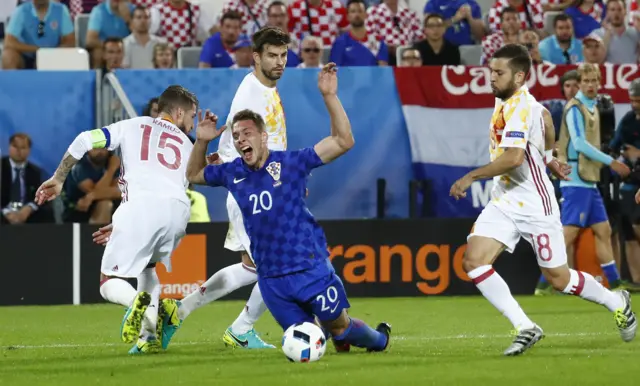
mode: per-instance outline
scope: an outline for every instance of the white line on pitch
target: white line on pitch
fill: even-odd
[[[483,334],[477,335],[459,334],[461,335],[439,336],[392,336],[392,340],[396,340],[409,341],[413,340],[418,341],[457,340],[466,339],[470,340],[479,339],[485,339],[508,338],[513,336],[508,334]],[[94,344],[61,344],[39,345],[16,345],[2,346],[1,348],[5,350],[26,349],[72,348],[106,347],[119,346],[123,344],[113,343],[96,343]],[[585,333],[579,332],[573,333],[549,333],[544,335],[548,337],[578,337],[599,336],[618,335],[612,332],[589,332]],[[207,341],[177,342],[172,344],[172,346],[179,346],[200,345],[215,344],[220,341]]]

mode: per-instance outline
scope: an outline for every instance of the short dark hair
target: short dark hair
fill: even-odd
[[[287,46],[290,44],[291,40],[289,33],[282,30],[276,27],[264,27],[255,33],[252,37],[252,44],[253,52],[262,53],[266,45],[281,46]]]
[[[354,4],[362,4],[366,11],[367,6],[365,1],[363,0],[348,0],[346,7],[347,11],[351,5]]]
[[[107,47],[105,46],[109,43],[123,44],[123,39],[118,37],[107,37],[103,43],[103,47]]]
[[[242,16],[239,12],[235,11],[229,11],[225,13],[224,13],[220,21],[220,25],[223,25],[225,20],[238,20],[241,24],[242,22]]]
[[[179,85],[172,85],[162,92],[158,100],[158,108],[159,112],[170,113],[176,108],[182,108],[185,110],[189,110],[195,105],[197,109],[199,103],[197,97],[191,92],[185,88]]]
[[[256,126],[259,132],[263,132],[265,129],[265,123],[261,115],[253,111],[248,109],[244,109],[235,114],[232,120],[231,128],[233,128],[237,122],[242,121],[248,120],[253,122]]]
[[[505,14],[514,14],[518,15],[519,13],[514,7],[508,6],[503,9],[500,15],[500,19],[501,21],[505,19],[504,18]]]
[[[148,10],[148,8],[142,5],[137,5],[134,9],[132,13],[132,15],[135,14],[136,11],[140,11],[147,12]]]
[[[497,50],[492,57],[494,59],[508,59],[508,64],[514,74],[518,72],[524,72],[526,77],[528,75],[532,65],[532,60],[527,48],[523,45],[519,44],[507,44]]]
[[[16,133],[12,135],[11,135],[9,139],[9,143],[10,145],[13,144],[16,139],[22,139],[26,140],[29,147],[30,149],[32,145],[32,141],[31,138],[28,134],[24,133]]]
[[[567,15],[563,13],[564,14],[560,14],[554,17],[553,24],[554,28],[555,28],[558,22],[565,21],[571,21],[571,18]]]
[[[579,75],[577,71],[575,70],[569,70],[562,75],[560,79],[560,84],[561,94],[565,97],[566,97],[564,91],[564,85],[567,81],[574,80],[579,83]]]
[[[269,14],[272,8],[272,7],[277,6],[281,6],[285,7],[286,10],[287,6],[284,2],[279,0],[275,0],[270,4],[269,5],[267,9],[267,15]]]
[[[158,103],[159,102],[159,98],[155,97],[149,100],[147,104],[144,108],[142,114],[144,116],[150,116],[152,107],[154,103]]]
[[[444,19],[442,15],[433,13],[432,14],[428,14],[424,19],[423,24],[423,26],[426,26],[429,20],[434,19],[432,18],[437,18],[444,21]]]

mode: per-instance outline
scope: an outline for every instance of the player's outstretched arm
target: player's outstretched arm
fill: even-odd
[[[337,95],[337,80],[336,67],[335,63],[330,63],[325,65],[319,74],[318,87],[323,96],[324,101],[330,116],[331,126],[331,135],[322,140],[313,147],[315,151],[324,164],[327,164],[345,153],[354,146],[354,140],[349,119]]]
[[[226,126],[216,129],[218,117],[207,109],[203,119],[202,111],[198,112],[199,122],[196,131],[196,140],[188,162],[186,172],[188,181],[193,184],[203,185],[207,184],[204,174],[205,167],[207,166],[207,158],[206,153],[210,142],[221,134],[225,130]]]

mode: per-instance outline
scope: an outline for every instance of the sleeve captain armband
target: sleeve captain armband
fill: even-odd
[[[104,128],[92,130],[89,132],[91,136],[92,147],[93,149],[104,148],[109,148],[110,144],[110,134],[106,127]]]

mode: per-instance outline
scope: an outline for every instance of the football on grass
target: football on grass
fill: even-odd
[[[290,326],[285,332],[282,341],[282,349],[287,358],[291,361],[304,363],[317,361],[324,355],[326,348],[326,338],[321,328],[312,323],[305,322]]]

